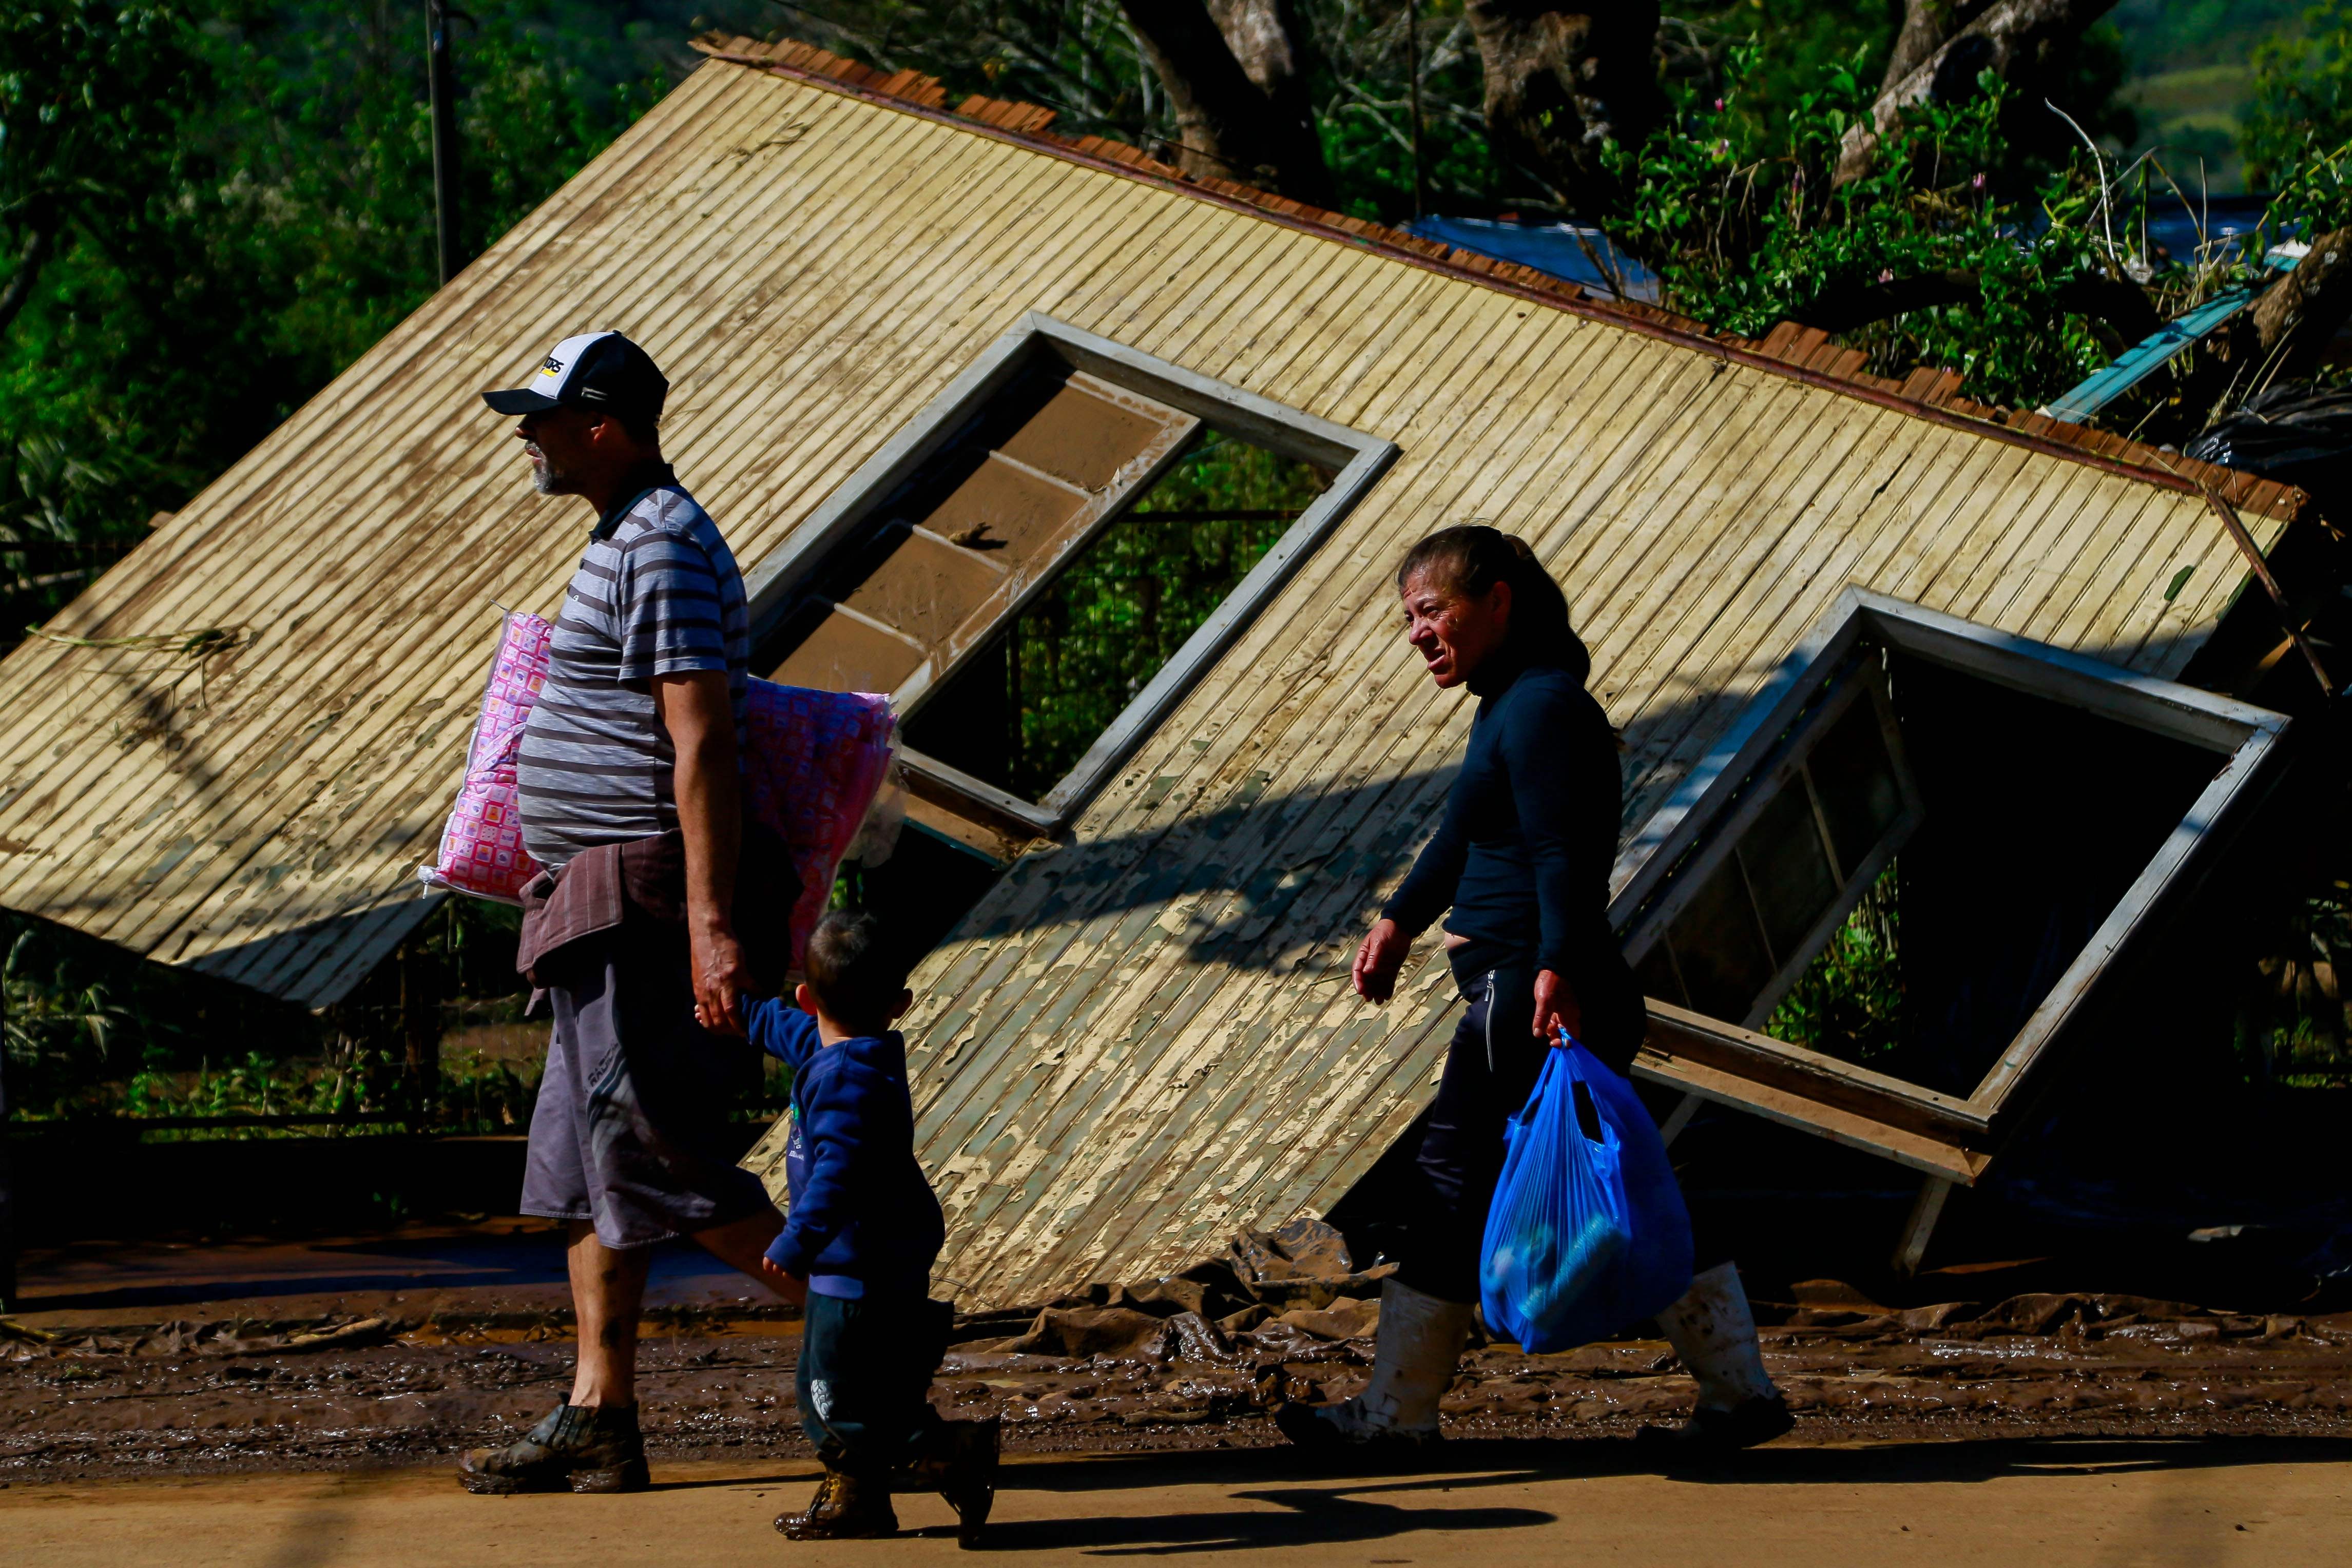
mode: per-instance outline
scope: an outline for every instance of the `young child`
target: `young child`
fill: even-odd
[[[794,1008],[779,997],[751,1004],[750,1039],[793,1068],[793,1126],[785,1152],[791,1198],[785,1228],[767,1251],[763,1269],[779,1292],[806,1307],[797,1389],[803,1425],[826,1469],[809,1510],[776,1519],[777,1530],[795,1540],[839,1539],[892,1534],[898,1528],[889,1497],[892,1473],[906,1470],[941,1493],[959,1514],[961,1544],[973,1546],[992,1503],[997,1421],[943,1421],[927,1399],[930,1376],[944,1354],[950,1306],[928,1299],[929,1273],[945,1238],[942,1211],[913,1153],[913,1115],[902,1037],[889,1027],[913,999],[873,916],[835,912],[823,918],[809,940]]]

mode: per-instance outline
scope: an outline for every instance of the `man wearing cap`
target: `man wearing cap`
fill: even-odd
[[[530,1128],[521,1211],[570,1222],[569,1271],[579,1331],[578,1368],[569,1400],[515,1444],[465,1454],[460,1479],[474,1492],[636,1490],[648,1483],[633,1388],[636,1330],[651,1246],[682,1233],[757,1279],[762,1252],[782,1227],[759,1180],[737,1166],[725,1111],[737,1090],[757,1081],[757,1056],[744,1040],[742,997],[782,983],[785,922],[798,885],[780,844],[743,830],[738,766],[745,707],[750,621],[740,573],[722,536],[662,458],[656,429],[668,383],[646,352],[617,331],[565,339],[522,389],[483,393],[492,410],[513,416],[539,492],[583,497],[597,518],[553,629],[549,675],[526,726],[517,765],[524,845],[548,872],[527,887],[519,966],[551,1002],[553,1030]]]

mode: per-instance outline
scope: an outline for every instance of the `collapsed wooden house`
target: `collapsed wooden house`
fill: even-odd
[[[1431,935],[1391,1007],[1362,1005],[1345,983],[1353,943],[1433,821],[1471,716],[1466,699],[1435,692],[1397,640],[1390,570],[1407,543],[1435,526],[1478,517],[1528,538],[1564,581],[1628,751],[1617,918],[1658,1002],[1645,1079],[1873,1150],[1942,1185],[1971,1181],[2135,933],[2261,786],[2285,721],[2215,691],[2285,648],[2248,559],[2278,549],[2305,504],[2297,492],[2049,421],[1965,402],[1945,372],[1874,379],[1853,354],[1791,328],[1755,343],[1240,186],[1192,180],[1116,143],[1055,136],[1045,110],[946,94],[801,47],[732,40],[607,151],[1,665],[0,903],[315,1008],[346,994],[431,907],[413,873],[433,852],[502,605],[550,611],[577,556],[577,503],[542,504],[477,399],[570,331],[617,326],[648,346],[674,380],[665,444],[745,562],[761,626],[761,674],[895,693],[908,721],[912,822],[895,885],[952,928],[919,968],[910,1021],[924,1155],[950,1218],[942,1271],[971,1306],[1039,1300],[1083,1280],[1161,1273],[1250,1224],[1333,1207],[1418,1114],[1457,1006]],[[2130,749],[2154,783],[2127,824],[2076,823],[2099,848],[2086,929],[2011,991],[1995,1038],[1957,1043],[1952,1082],[1919,1084],[1765,1037],[1762,1020],[1898,848],[1921,845],[1981,789],[1951,727],[2020,723]],[[911,743],[1024,604],[1108,529],[1205,427],[1313,473],[1315,498],[1075,764],[1043,789]],[[2182,683],[2227,646],[2229,674]],[[773,1137],[751,1160],[778,1181]]]

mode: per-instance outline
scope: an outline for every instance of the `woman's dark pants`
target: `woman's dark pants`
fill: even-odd
[[[803,1429],[828,1469],[862,1479],[878,1479],[924,1456],[942,1421],[927,1397],[931,1378],[944,1354],[950,1308],[918,1294],[873,1294],[853,1301],[812,1291],[807,1298],[796,1388]]]
[[[1410,1230],[1401,1246],[1400,1281],[1446,1301],[1475,1302],[1480,1301],[1479,1267],[1489,1206],[1501,1171],[1506,1124],[1526,1105],[1550,1046],[1532,1033],[1534,967],[1507,967],[1464,983],[1463,995],[1469,1005],[1453,1037],[1435,1098],[1427,1114],[1412,1176]],[[1710,1239],[1704,1226],[1698,1228],[1701,1270],[1727,1260],[1727,1252]]]

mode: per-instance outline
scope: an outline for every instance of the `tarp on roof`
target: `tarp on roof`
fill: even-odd
[[[1524,265],[1602,295],[1654,302],[1659,298],[1659,279],[1646,266],[1620,251],[1600,229],[1562,223],[1538,225],[1494,220],[1430,215],[1405,225],[1406,233]]]

